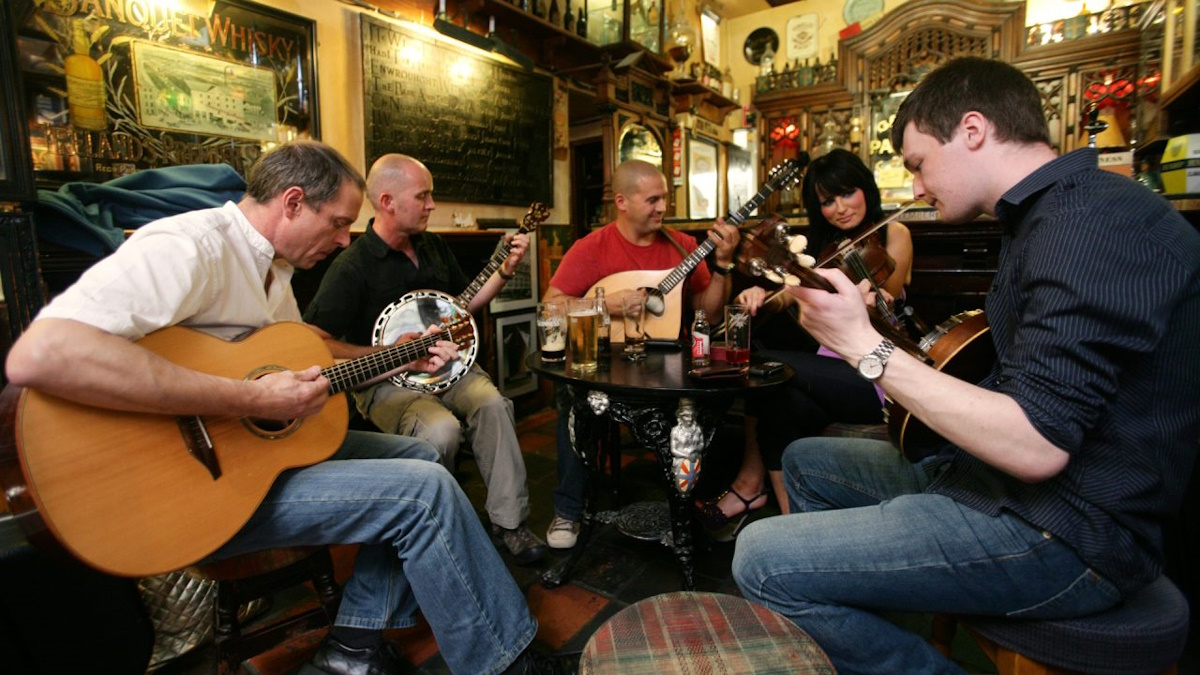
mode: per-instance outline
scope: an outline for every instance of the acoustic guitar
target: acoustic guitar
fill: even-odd
[[[281,421],[228,417],[186,417],[118,411],[85,405],[33,390],[9,385],[0,396],[0,479],[9,507],[32,543],[60,547],[86,564],[112,575],[137,577],[152,576],[185,567],[218,549],[247,522],[281,471],[327,460],[341,446],[348,429],[347,398],[333,395],[320,413],[300,419]],[[209,374],[250,379],[283,370],[301,370],[317,364],[330,382],[330,395],[349,391],[424,356],[439,339],[463,344],[474,336],[464,322],[446,325],[444,329],[335,366],[323,339],[303,324],[286,322],[266,326],[232,343],[185,327],[169,327],[145,336],[137,344],[179,365]]]
[[[672,270],[632,270],[609,275],[598,281],[586,292],[585,297],[594,297],[596,287],[604,287],[608,294],[623,290],[642,289],[647,292],[645,330],[647,339],[674,341],[679,338],[682,325],[683,310],[682,301],[683,290],[680,284],[715,247],[715,242],[706,238]],[[798,158],[786,160],[771,170],[765,183],[759,191],[738,209],[725,217],[725,222],[741,228],[749,216],[774,192],[787,187],[797,180],[809,161],[808,153],[802,152]],[[614,321],[612,341],[623,340],[623,324]]]
[[[937,326],[919,341],[919,347],[932,361],[931,367],[968,382],[977,383],[987,376],[996,360],[995,350],[984,311],[977,309],[956,314]],[[887,417],[889,437],[909,461],[916,463],[936,452],[946,441],[902,406],[888,398],[887,403]]]

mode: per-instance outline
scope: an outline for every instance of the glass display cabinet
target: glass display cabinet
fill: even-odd
[[[627,44],[640,47],[656,54],[661,54],[663,41],[663,0],[582,0],[587,18],[586,39],[599,46]]]

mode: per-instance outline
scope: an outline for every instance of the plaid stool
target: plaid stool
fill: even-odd
[[[651,597],[624,608],[605,622],[586,644],[580,663],[580,675],[618,674],[622,675],[718,672],[768,674],[832,674],[836,671],[820,647],[803,631],[779,614],[737,596],[695,592],[672,592]]]

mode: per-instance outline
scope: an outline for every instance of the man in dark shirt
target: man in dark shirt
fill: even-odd
[[[745,596],[785,613],[823,645],[840,672],[962,672],[921,638],[871,611],[933,611],[1039,619],[1073,617],[1104,610],[1156,578],[1163,568],[1162,523],[1180,507],[1200,431],[1200,398],[1194,350],[1200,338],[1200,236],[1167,202],[1127,178],[1098,169],[1094,150],[1082,149],[1058,158],[1051,145],[1038,90],[1019,70],[997,61],[964,57],[927,75],[897,111],[892,140],[914,177],[914,193],[953,223],[993,214],[1004,227],[999,267],[985,305],[998,358],[990,375],[977,385],[955,379],[892,347],[870,326],[859,291],[839,272],[823,272],[839,293],[797,289],[804,327],[948,441],[941,453],[913,466],[888,444],[875,441],[810,438],[792,443],[784,457],[785,479],[795,515],[752,523],[738,540],[733,573]]]
[[[333,261],[303,318],[327,332],[329,336],[359,346],[363,355],[388,345],[371,347],[373,328],[383,309],[409,292],[430,289],[458,296],[470,283],[442,238],[426,231],[429,214],[434,210],[432,174],[420,161],[402,154],[387,154],[376,161],[367,176],[367,192],[376,212],[365,233]],[[512,403],[501,395],[486,373],[474,364],[450,388],[435,395],[384,382],[353,394],[360,413],[383,431],[426,439],[439,449],[443,463],[451,468],[462,437],[459,417],[467,421],[467,434],[488,491],[485,507],[495,535],[520,564],[532,563],[547,554],[546,545],[524,524],[529,513],[525,463],[515,431]],[[467,311],[474,311],[489,302],[512,276],[528,247],[528,238],[522,234],[511,238],[511,251],[497,272],[491,275],[471,300]],[[437,322],[437,316],[428,316],[421,323]]]

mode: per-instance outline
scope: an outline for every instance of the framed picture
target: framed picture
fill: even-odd
[[[811,13],[793,17],[788,20],[786,26],[786,40],[787,52],[786,57],[788,62],[803,61],[818,57],[818,39],[819,17],[817,13]]]
[[[721,52],[720,45],[720,27],[721,17],[708,7],[703,5],[700,14],[702,53],[702,58],[705,63],[719,70],[721,66],[720,57]]]
[[[226,163],[243,174],[267,148],[296,138],[320,138],[315,52],[316,30],[314,21],[247,0],[207,0],[170,9],[169,20],[151,20],[144,12],[118,11],[122,3],[41,2],[20,28],[20,60],[27,102],[21,118],[29,130],[34,175],[40,182],[101,181],[138,170],[196,163]]]
[[[539,296],[537,261],[537,232],[528,232],[529,246],[525,256],[514,272],[514,278],[508,281],[496,296],[490,302],[489,309],[494,314],[535,307]],[[517,230],[509,230],[510,234]]]
[[[21,95],[5,95],[0,103],[0,201],[24,201],[33,199],[35,195],[28,134],[24,118],[24,112],[19,104]],[[15,31],[15,3],[7,2],[0,9],[0,60],[0,85],[6,93],[20,92],[20,72],[18,68],[18,54]]]
[[[538,351],[538,342],[535,313],[528,312],[496,318],[497,378],[496,382],[499,392],[510,399],[536,390],[537,383],[533,373],[526,367],[526,357]]]
[[[717,143],[703,138],[691,137],[688,143],[688,202],[689,206],[688,217],[694,219],[714,219],[718,216],[719,198],[718,151]]]

